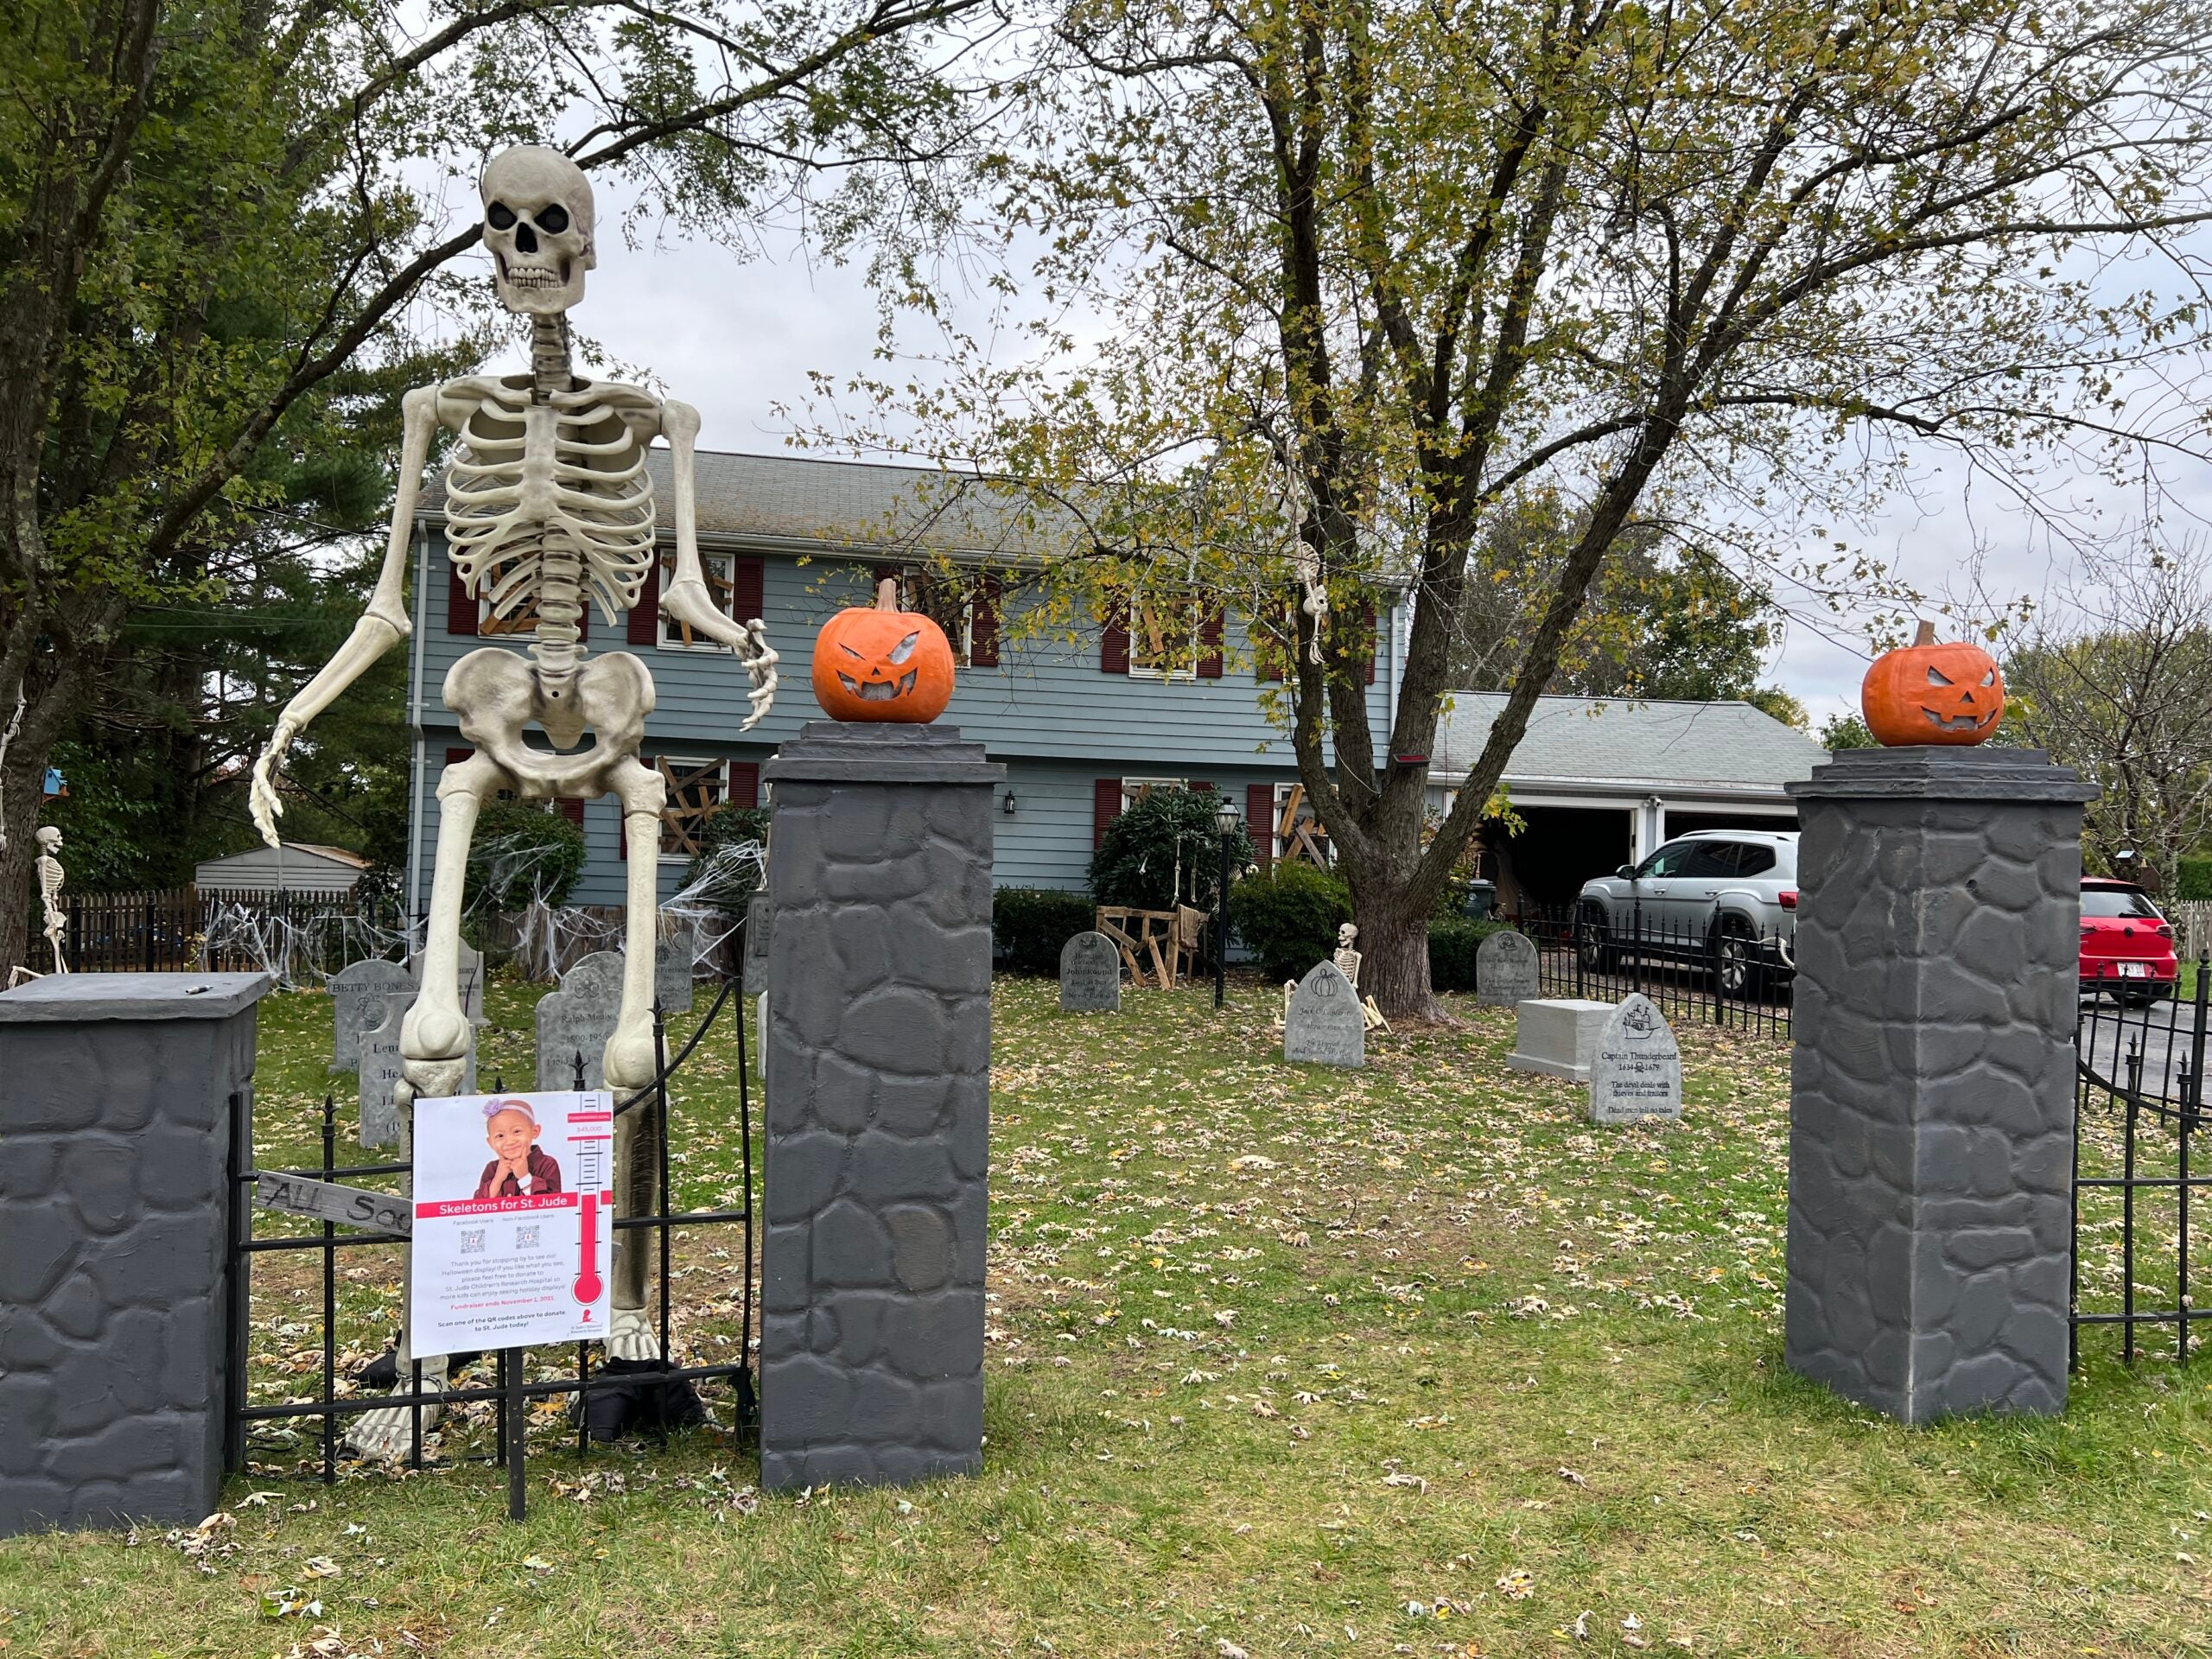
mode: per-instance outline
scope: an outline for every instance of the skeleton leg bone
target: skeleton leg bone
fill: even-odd
[[[622,804],[629,860],[624,988],[617,1024],[605,1052],[604,1074],[618,1101],[650,1083],[659,1069],[652,1015],[654,956],[658,924],[658,862],[666,779],[631,756],[617,763],[608,780]],[[613,1357],[633,1360],[663,1358],[657,1333],[645,1311],[645,1230],[628,1228],[615,1232],[607,1353]],[[617,1116],[614,1143],[615,1214],[626,1216],[658,1212],[663,1199],[658,1180],[660,1124],[658,1101],[645,1100]]]

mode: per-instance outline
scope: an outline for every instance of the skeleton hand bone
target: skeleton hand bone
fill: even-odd
[[[284,810],[277,788],[277,778],[285,753],[301,728],[288,713],[280,718],[270,741],[254,766],[250,798],[251,818],[264,841],[271,849],[279,849],[281,844],[276,823]]]
[[[698,634],[728,646],[747,666],[753,683],[748,695],[753,711],[740,729],[747,731],[769,712],[779,683],[775,667],[780,657],[767,643],[765,624],[760,618],[741,624],[723,613],[713,602],[700,576],[678,578],[661,593],[660,609]]]

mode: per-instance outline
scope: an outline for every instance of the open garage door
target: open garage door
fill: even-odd
[[[1631,858],[1631,821],[1627,810],[1523,806],[1516,810],[1528,825],[1519,835],[1499,843],[1501,904],[1508,910],[1518,906],[1552,910],[1571,906],[1585,881],[1610,873]]]

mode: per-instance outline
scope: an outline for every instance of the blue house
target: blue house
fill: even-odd
[[[601,614],[588,618],[586,642],[592,651],[628,650],[645,661],[658,691],[643,753],[670,780],[659,872],[664,899],[678,887],[706,817],[725,804],[760,804],[761,764],[806,721],[823,717],[809,688],[815,633],[838,608],[868,602],[880,575],[899,575],[905,604],[938,617],[956,649],[957,686],[944,720],[1005,764],[994,874],[998,884],[1081,889],[1096,841],[1126,803],[1147,788],[1174,782],[1224,790],[1244,816],[1262,860],[1316,846],[1287,737],[1265,718],[1243,618],[1184,589],[1140,594],[1125,616],[1056,619],[1052,627],[1027,628],[1019,570],[1037,556],[1045,531],[1000,500],[960,492],[937,471],[848,461],[703,452],[697,456],[698,543],[712,589],[739,620],[761,616],[782,664],[773,713],[742,735],[747,677],[735,658],[659,615],[654,585],[612,638]],[[408,904],[416,916],[426,912],[439,815],[435,791],[441,768],[468,753],[439,691],[446,671],[461,655],[506,633],[521,647],[535,618],[498,620],[462,589],[443,553],[442,516],[433,494],[416,523],[410,714],[415,738]],[[616,906],[626,893],[619,811],[613,799],[561,804],[586,831],[589,860],[572,903]],[[1368,702],[1379,748],[1392,710],[1403,623],[1402,606],[1378,618]],[[673,567],[665,451],[654,451],[665,575]]]

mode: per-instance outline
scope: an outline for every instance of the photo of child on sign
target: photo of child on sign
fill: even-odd
[[[495,1156],[484,1168],[473,1197],[477,1199],[559,1193],[563,1190],[559,1164],[537,1145],[543,1132],[533,1108],[521,1098],[507,1097],[486,1102],[486,1141]]]
[[[425,1355],[589,1339],[606,1332],[611,1275],[613,1098],[603,1091],[461,1096],[417,1101],[415,1109],[414,1252],[410,1306],[415,1352]]]

